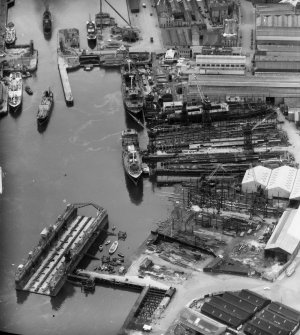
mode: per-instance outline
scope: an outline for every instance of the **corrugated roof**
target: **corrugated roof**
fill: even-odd
[[[247,170],[242,181],[242,184],[250,183],[252,182],[256,182],[257,186],[260,185],[264,187],[264,188],[267,187],[270,176],[271,176],[272,170],[268,168],[261,166],[256,166],[252,168]]]
[[[282,190],[290,193],[292,190],[294,181],[297,173],[297,169],[289,166],[282,166],[272,170],[272,171],[268,184],[266,188],[268,190],[280,189]]]
[[[258,317],[254,317],[249,323],[253,325],[258,327],[263,330],[269,332],[273,335],[289,335],[290,333],[289,331],[277,325],[267,321]]]
[[[201,334],[208,335],[216,335],[223,334],[226,329],[226,326],[210,318],[203,314],[189,308],[186,308],[181,312],[180,317],[180,321],[186,325],[188,327],[193,329],[198,332],[201,332]]]
[[[267,306],[267,309],[272,311],[282,316],[298,323],[300,322],[300,311],[294,309],[290,307],[279,302],[272,302],[271,304]]]
[[[289,199],[292,200],[300,200],[300,169],[298,169],[297,172],[294,182],[293,186]]]
[[[298,245],[300,241],[300,208],[296,209],[290,209],[285,211],[282,215],[265,248],[267,250],[278,248],[290,254],[294,252]]]

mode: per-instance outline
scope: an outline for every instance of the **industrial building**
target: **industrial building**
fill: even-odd
[[[246,56],[220,55],[196,55],[196,65],[199,69],[200,74],[231,74],[244,75],[246,70]]]
[[[226,19],[224,20],[223,29],[224,29],[223,34],[223,45],[228,46],[236,47],[238,42],[238,23],[236,19]]]
[[[296,7],[289,3],[277,3],[279,4],[267,5],[260,5],[256,6],[256,26],[255,33],[256,47],[257,49],[255,53],[255,72],[300,72],[300,58],[299,54],[300,40],[300,12]]]
[[[234,329],[236,329],[240,327],[246,322],[252,318],[254,314],[258,312],[268,304],[270,303],[270,300],[263,297],[251,291],[247,290],[242,290],[238,292],[224,292],[224,294],[217,296],[213,296],[208,302],[204,302],[201,308],[201,313],[213,319]]]
[[[273,232],[265,248],[265,257],[277,257],[281,261],[286,262],[294,255],[298,252],[300,245],[300,227],[299,223],[300,217],[300,208],[296,209],[289,209],[285,211],[282,215]]]
[[[185,328],[195,330],[196,334],[207,335],[211,334],[212,335],[224,335],[227,327],[225,325],[218,322],[208,317],[203,314],[189,308],[184,308],[180,315],[180,322]]]
[[[284,198],[289,199],[290,195],[292,191],[297,172],[297,169],[289,166],[282,166],[275,169],[273,169],[267,186],[266,189],[268,193],[268,197],[271,198]]]
[[[300,315],[299,311],[297,311],[281,303],[277,302],[272,302],[267,306],[257,315],[250,321],[246,324],[244,329],[244,333],[248,335],[290,335],[295,334],[299,327]]]
[[[264,190],[267,187],[272,171],[271,169],[261,166],[255,166],[255,167],[248,169],[245,174],[242,181],[242,190],[245,194],[246,193],[256,192],[259,187]]]
[[[294,182],[292,191],[289,198],[291,200],[295,200],[299,201],[300,199],[300,169],[298,169],[297,172]]]

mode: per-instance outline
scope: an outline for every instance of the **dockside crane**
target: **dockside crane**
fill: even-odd
[[[247,122],[247,124],[243,127],[244,143],[244,149],[247,150],[253,150],[253,146],[252,137],[253,131],[260,125],[264,122],[266,121],[277,112],[273,112],[269,114],[268,114],[265,118],[253,125]]]

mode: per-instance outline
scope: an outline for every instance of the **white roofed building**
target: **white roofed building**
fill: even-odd
[[[281,198],[289,198],[292,191],[295,178],[297,173],[297,169],[289,166],[282,166],[272,170],[272,172],[266,189],[268,192],[268,197],[270,198],[274,197]]]
[[[289,209],[285,211],[282,215],[267,244],[265,248],[265,256],[277,257],[280,261],[287,261],[290,257],[298,252],[300,245],[300,208],[296,209]]]
[[[291,200],[300,200],[300,169],[298,169],[297,172],[294,182],[292,191],[289,198]]]
[[[259,185],[263,190],[267,187],[270,176],[271,176],[272,170],[268,168],[261,166],[256,166],[252,168],[247,170],[242,181],[242,191],[245,193],[249,193],[256,192]]]

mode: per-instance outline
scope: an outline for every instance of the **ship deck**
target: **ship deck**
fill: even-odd
[[[66,250],[70,250],[74,249],[79,242],[84,238],[85,233],[91,226],[95,219],[90,217],[78,216],[68,225],[66,230],[62,234],[53,244],[48,251],[47,255],[40,265],[36,268],[34,273],[24,287],[22,290],[40,294],[50,295],[49,286],[50,280],[56,276],[61,275],[61,268],[64,262],[64,257]]]

